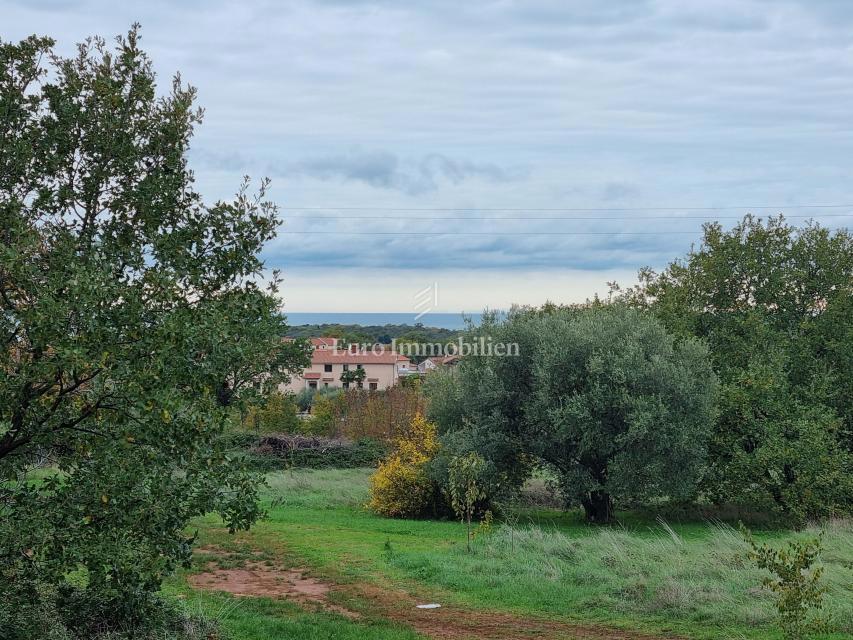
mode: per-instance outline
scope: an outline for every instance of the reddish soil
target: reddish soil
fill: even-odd
[[[412,628],[423,635],[436,640],[516,640],[526,638],[544,638],[570,640],[674,640],[676,636],[663,636],[609,628],[600,625],[561,622],[499,612],[472,610],[450,605],[435,609],[424,610],[416,608],[416,604],[424,604],[409,593],[365,583],[350,585],[334,585],[306,575],[306,570],[301,568],[284,569],[252,561],[240,567],[227,569],[211,568],[207,571],[189,576],[188,581],[194,588],[227,592],[238,596],[283,598],[304,606],[332,611],[352,619],[361,618],[363,614],[329,602],[328,596],[333,590],[362,603],[366,614],[375,615]],[[212,548],[203,550],[209,553],[223,553]]]
[[[236,596],[282,598],[296,602],[301,605],[329,610],[351,618],[360,617],[357,613],[330,603],[327,597],[333,585],[305,575],[305,570],[300,568],[282,569],[255,562],[250,562],[241,567],[225,569],[214,569],[189,576],[188,581],[191,586],[199,589],[228,592]]]
[[[675,640],[677,636],[663,636],[615,629],[591,624],[569,623],[499,612],[472,610],[444,604],[440,609],[417,610],[416,605],[427,603],[414,600],[412,596],[404,592],[390,591],[371,585],[360,584],[352,588],[352,593],[370,601],[370,610],[385,618],[404,624],[424,635],[437,640],[516,640],[524,638],[541,638],[571,640]]]

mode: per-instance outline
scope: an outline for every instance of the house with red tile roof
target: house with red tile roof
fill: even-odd
[[[292,378],[289,384],[281,386],[281,390],[297,393],[305,389],[342,388],[356,387],[371,390],[384,390],[398,383],[401,370],[408,371],[411,361],[391,349],[390,345],[377,345],[367,346],[353,345],[349,347],[341,346],[336,338],[319,337],[309,339],[313,347],[310,366],[299,375]],[[345,371],[363,369],[365,373],[363,382],[348,384],[341,381],[341,376]]]
[[[443,355],[441,356],[430,356],[417,365],[418,372],[423,373],[427,373],[443,367],[453,366],[457,364],[459,360],[459,355]]]

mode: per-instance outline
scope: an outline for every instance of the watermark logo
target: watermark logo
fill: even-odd
[[[414,319],[416,322],[439,306],[438,305],[439,286],[437,280],[413,295],[414,303],[414,310],[417,314]]]
[[[505,357],[515,357],[520,355],[520,347],[518,343],[495,340],[490,336],[460,336],[455,341],[439,342],[399,342],[394,337],[390,345],[377,343],[369,344],[350,343],[345,347],[334,346],[334,352],[339,353],[346,353],[351,356],[364,355],[382,356],[390,353],[411,358],[451,357],[455,359],[470,356]]]
[[[443,356],[455,356],[462,357],[473,356],[504,357],[508,356],[512,357],[520,355],[519,343],[509,343],[495,340],[490,336],[470,336],[465,338],[459,337],[456,342],[413,343],[409,342],[399,343],[393,338],[392,343],[392,350],[403,356],[416,358]]]

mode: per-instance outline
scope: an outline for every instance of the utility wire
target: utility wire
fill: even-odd
[[[285,219],[330,220],[378,220],[439,221],[470,221],[485,220],[494,221],[504,220],[513,221],[536,220],[542,221],[555,220],[601,221],[606,220],[622,221],[629,220],[709,220],[709,216],[567,216],[479,216],[475,217],[455,216],[419,216],[379,215],[367,216],[363,215],[347,216],[334,216],[288,215]],[[839,213],[837,214],[818,214],[818,217],[852,217],[853,213]],[[790,215],[785,218],[806,219],[816,217],[812,215]],[[714,216],[714,219],[741,219],[743,216]]]
[[[286,230],[282,235],[333,235],[356,236],[605,236],[628,235],[647,236],[697,234],[701,232],[700,230],[688,231],[632,232],[626,231],[600,232],[476,232],[435,231],[431,232],[360,232],[338,231],[292,231]]]
[[[598,212],[663,211],[695,211],[762,210],[811,209],[828,209],[853,208],[853,204],[790,204],[788,205],[760,205],[754,206],[736,205],[692,207],[688,206],[676,207],[671,206],[659,207],[586,207],[572,208],[566,207],[544,208],[525,207],[521,208],[503,207],[430,207],[414,208],[410,207],[342,206],[295,206],[279,207],[283,211],[359,211],[460,212],[466,211],[509,212]]]

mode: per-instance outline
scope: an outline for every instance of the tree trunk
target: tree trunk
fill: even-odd
[[[606,491],[599,490],[588,493],[588,496],[581,501],[588,521],[601,524],[608,523],[612,520],[613,512],[613,505],[611,497]]]

